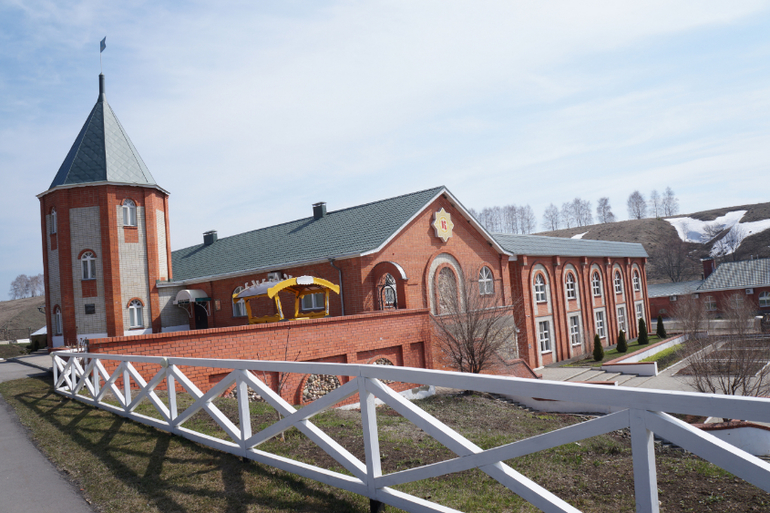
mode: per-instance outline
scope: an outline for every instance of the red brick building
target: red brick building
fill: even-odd
[[[250,351],[231,350],[238,357],[256,357],[261,343],[255,334],[275,331],[278,327],[249,326],[243,306],[231,303],[232,294],[253,283],[288,276],[313,275],[340,286],[340,294],[331,296],[330,316],[354,316],[357,342],[352,345],[337,323],[328,320],[281,322],[281,331],[297,325],[316,327],[320,343],[312,343],[305,327],[301,360],[362,362],[380,354],[390,354],[399,364],[432,366],[435,357],[428,315],[439,314],[439,283],[475,283],[480,294],[496,294],[501,304],[511,306],[519,332],[512,349],[533,368],[591,351],[594,333],[599,333],[605,345],[615,344],[619,328],[636,337],[636,317],[648,315],[645,266],[647,255],[639,244],[494,234],[487,232],[447,188],[439,187],[328,213],[324,203],[313,205],[312,216],[218,240],[216,231],[205,233],[201,244],[171,252],[169,245],[168,193],[155,182],[106,101],[102,75],[99,98],[49,189],[40,195],[49,340],[51,350],[87,338],[100,350],[146,354],[147,349],[224,356],[221,349],[234,340],[250,340]],[[422,327],[406,330],[394,340],[387,323],[408,320]],[[309,295],[302,308],[311,310],[323,307]],[[207,340],[196,351],[184,339]],[[274,356],[275,348],[258,353],[262,357]],[[379,310],[393,315],[402,311],[407,317],[389,317]],[[287,296],[284,311],[294,310]],[[268,307],[252,301],[252,309]]]

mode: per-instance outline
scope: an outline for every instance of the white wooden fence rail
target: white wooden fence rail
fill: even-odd
[[[667,413],[679,413],[770,422],[770,400],[766,399],[577,384],[389,366],[346,364],[122,356],[60,351],[52,354],[56,392],[142,423],[233,454],[369,497],[375,510],[380,502],[413,512],[452,512],[456,510],[390,488],[396,485],[477,468],[545,512],[575,512],[580,511],[513,469],[503,461],[621,429],[630,427],[637,512],[659,512],[654,449],[654,433],[715,464],[770,493],[770,464],[761,460],[709,434],[692,427]],[[485,451],[382,383],[380,379],[501,394],[623,407],[622,411]],[[381,469],[375,403],[378,398],[457,455],[453,459],[383,475]],[[352,380],[298,411],[253,374],[262,371],[350,376]],[[366,461],[359,460],[310,421],[314,415],[359,392]],[[352,475],[343,474],[262,451],[258,445],[293,426],[324,450]],[[252,388],[285,418],[257,433],[252,432],[247,389]],[[184,366],[232,371],[205,394],[179,369]],[[202,409],[227,433],[231,440],[218,439],[189,429],[180,425]],[[232,422],[211,402],[235,383],[239,412],[238,426]],[[133,363],[158,364],[161,368],[148,384],[136,370]],[[177,407],[175,382],[194,398],[194,403],[180,413]],[[162,416],[162,420],[134,412],[144,399],[149,400]],[[155,388],[165,380],[168,396],[168,406],[155,394]],[[110,375],[102,362],[117,362],[117,367]],[[104,402],[106,392],[111,392],[119,406]],[[122,390],[114,383],[122,376]]]

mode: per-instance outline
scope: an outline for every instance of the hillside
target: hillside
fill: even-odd
[[[30,327],[33,332],[44,326],[46,322],[45,315],[38,310],[38,307],[44,307],[45,303],[45,299],[42,295],[37,297],[27,298],[0,302],[0,339],[6,339],[6,330],[11,330],[10,338],[26,338],[28,330]]]
[[[674,248],[681,248],[686,255],[685,270],[681,280],[699,279],[702,271],[701,259],[712,255],[712,251],[716,252],[715,246],[723,245],[740,227],[745,236],[735,251],[721,258],[740,260],[756,257],[770,257],[770,229],[764,229],[764,224],[770,224],[770,203],[759,204],[728,207],[674,216],[668,220],[657,218],[652,218],[586,226],[539,233],[538,235],[569,238],[583,234],[582,239],[630,242],[637,242],[642,244],[650,257],[648,269],[648,279],[651,283],[670,282],[670,279],[661,268],[662,254]],[[702,234],[701,223],[722,227],[717,235],[710,240]],[[696,228],[685,230],[690,236],[683,241],[674,224],[687,228],[689,224]],[[740,211],[746,211],[741,217]]]

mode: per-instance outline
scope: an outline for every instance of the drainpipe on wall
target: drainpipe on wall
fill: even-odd
[[[343,291],[342,270],[334,264],[334,260],[332,257],[329,261],[330,265],[336,269],[337,269],[339,282],[340,291],[339,293],[341,305],[341,315],[343,316],[345,315],[344,300]]]

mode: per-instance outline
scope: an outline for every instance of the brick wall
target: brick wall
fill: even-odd
[[[331,361],[343,363],[368,363],[382,355],[397,365],[432,368],[433,361],[430,325],[427,309],[398,311],[248,326],[242,326],[91,340],[89,350],[95,353],[179,357],[284,360],[311,361]],[[182,370],[202,390],[207,390],[226,375],[220,370],[199,368]],[[291,375],[284,386],[283,397],[294,405],[300,403],[300,388],[305,376]],[[158,366],[135,364],[147,382],[159,370]],[[409,389],[412,384],[393,384],[398,391]],[[274,387],[276,381],[268,376],[268,382]],[[347,378],[340,377],[342,384]]]

